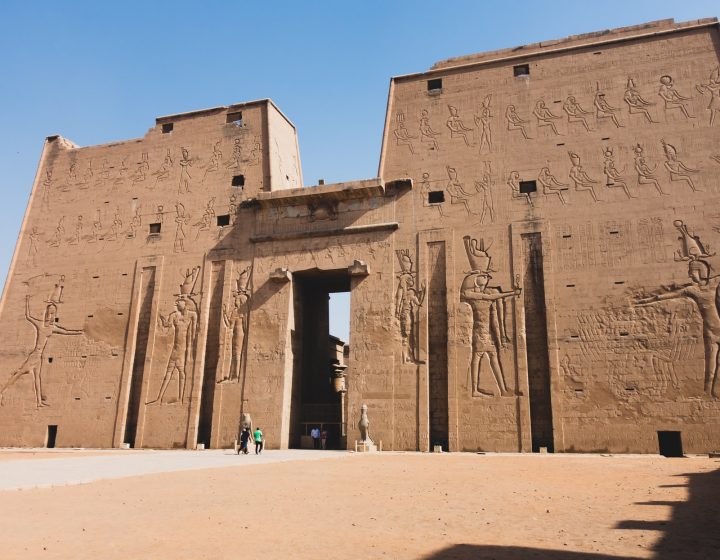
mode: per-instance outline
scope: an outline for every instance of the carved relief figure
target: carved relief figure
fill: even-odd
[[[481,180],[474,183],[476,191],[480,194],[482,202],[481,201],[482,210],[479,224],[482,225],[487,214],[490,219],[490,223],[495,222],[495,213],[491,189],[492,183],[491,170],[491,166],[490,162],[484,162],[484,172]]]
[[[644,99],[636,88],[633,78],[628,78],[626,90],[623,98],[628,106],[630,114],[643,114],[649,123],[655,123],[647,108],[655,104]]]
[[[192,165],[192,161],[189,155],[188,148],[181,148],[182,158],[179,162],[180,168],[180,175],[178,191],[181,194],[190,192],[190,183],[191,177],[189,169]]]
[[[470,146],[467,136],[468,131],[469,132],[473,130],[465,126],[462,120],[458,115],[458,111],[456,107],[448,105],[450,116],[446,121],[446,125],[450,131],[450,135],[451,139],[457,137],[462,137],[467,147]]]
[[[93,221],[90,239],[88,239],[88,242],[96,242],[99,240],[102,229],[101,212],[98,208],[96,215],[96,219]]]
[[[710,112],[710,126],[713,126],[715,119],[716,113],[720,112],[720,65],[711,73],[708,83],[696,85],[696,89],[701,93],[710,95],[710,99],[708,109]]]
[[[249,166],[259,165],[260,161],[260,157],[262,149],[261,144],[258,139],[254,139],[253,146],[251,150],[250,156],[247,161]]]
[[[176,230],[174,244],[174,252],[185,252],[184,241],[186,238],[185,226],[189,223],[190,215],[186,213],[184,205],[178,202],[175,206],[176,208],[176,216],[175,220],[176,226]]]
[[[573,95],[568,96],[563,104],[563,109],[567,115],[569,123],[577,122],[581,122],[586,130],[587,131],[591,131],[590,124],[589,126],[587,116],[592,114],[591,112],[584,110],[580,104],[576,100]]]
[[[196,240],[198,239],[201,231],[206,231],[210,229],[215,218],[216,214],[214,208],[215,197],[212,197],[207,203],[202,217],[200,221],[193,225],[198,228],[196,236]]]
[[[155,218],[158,223],[164,223],[164,206],[162,205],[158,205],[156,209],[156,211]]]
[[[202,181],[204,183],[208,173],[212,173],[218,170],[221,161],[223,156],[222,152],[220,148],[221,141],[217,141],[213,147],[213,152],[207,165],[206,166]]]
[[[120,211],[118,207],[116,210],[110,230],[106,238],[109,240],[117,240],[119,234],[122,229],[123,223],[120,215]]]
[[[677,91],[674,85],[672,77],[668,75],[665,75],[660,78],[660,87],[658,91],[659,96],[663,99],[665,108],[670,109],[679,108],[686,118],[696,118],[689,113],[686,102],[691,100],[691,98],[683,96]]]
[[[52,184],[52,170],[46,171],[46,176],[43,182],[42,200],[42,204],[48,207],[50,206],[50,200]]]
[[[520,174],[516,171],[512,171],[509,176],[507,182],[511,189],[513,198],[525,198],[528,203],[531,207],[533,206],[532,201],[530,197],[530,193],[522,193],[520,190]]]
[[[133,216],[131,219],[129,227],[129,231],[127,235],[128,238],[133,239],[136,237],[138,229],[142,226],[141,205],[138,205],[135,209]]]
[[[148,153],[144,151],[141,155],[141,160],[137,164],[135,172],[132,178],[133,178],[132,185],[145,181],[147,173],[149,172],[150,166],[149,168]]]
[[[38,241],[40,234],[36,226],[33,226],[31,231],[29,235],[29,248],[27,258],[27,263],[34,265],[36,264],[36,258],[38,251]]]
[[[548,167],[543,167],[538,176],[538,182],[543,186],[543,193],[547,195],[556,194],[563,205],[568,204],[563,195],[563,192],[568,190],[569,185],[559,182],[550,171]]]
[[[517,115],[516,110],[514,105],[509,105],[506,109],[505,116],[507,124],[507,131],[520,130],[522,135],[525,139],[530,139],[527,132],[525,125],[527,125],[529,121],[524,120]]]
[[[694,302],[703,321],[703,336],[705,347],[705,370],[704,389],[707,394],[715,397],[719,397],[717,384],[718,372],[720,368],[720,312],[718,308],[720,301],[720,294],[717,289],[720,284],[720,275],[711,276],[711,268],[709,263],[701,257],[705,251],[701,249],[697,242],[697,238],[690,236],[682,221],[678,220],[675,223],[682,235],[684,256],[688,259],[688,275],[691,282],[682,286],[662,289],[651,296],[638,299],[635,305],[650,305],[658,302],[672,299],[685,298]]]
[[[638,175],[638,179],[637,180],[639,185],[646,184],[653,184],[660,194],[664,195],[669,193],[664,193],[654,174],[656,167],[650,168],[644,156],[644,151],[640,144],[637,144],[634,150],[635,156],[635,169]]]
[[[579,155],[573,152],[568,152],[572,166],[569,175],[575,186],[575,191],[588,191],[592,196],[594,201],[599,201],[594,189],[593,185],[599,182],[589,177],[582,167]]]
[[[250,292],[249,286],[251,275],[251,267],[247,266],[240,274],[236,282],[236,290],[232,291],[233,301],[233,308],[229,310],[227,304],[223,304],[222,315],[223,323],[232,343],[232,354],[229,369],[217,383],[238,382],[245,362],[245,342],[248,324]]]
[[[240,140],[240,138],[234,138],[233,149],[230,160],[224,166],[229,169],[238,168],[241,166],[242,156],[242,150]]]
[[[65,230],[64,223],[65,216],[62,216],[59,220],[52,237],[49,241],[48,244],[53,247],[59,247],[65,234]]]
[[[169,178],[171,171],[174,162],[171,155],[170,149],[167,149],[167,152],[162,164],[153,174],[156,178],[155,182],[153,186],[154,188],[160,181],[164,181]]]
[[[480,374],[483,361],[487,358],[501,396],[513,396],[513,392],[508,389],[499,357],[500,345],[505,346],[509,340],[505,328],[503,300],[520,294],[520,288],[516,287],[510,291],[504,293],[500,287],[492,287],[488,285],[493,271],[490,267],[491,259],[486,250],[483,240],[478,241],[466,235],[463,239],[471,270],[464,278],[460,291],[460,300],[471,307],[473,318],[472,341],[472,354],[470,367],[473,396],[494,396],[493,392],[482,389]]]
[[[553,121],[561,119],[561,117],[553,114],[548,107],[547,108],[543,99],[538,99],[533,110],[533,115],[537,118],[537,128],[549,126],[555,135],[560,135]]]
[[[420,184],[420,194],[422,198],[423,206],[428,207],[434,207],[438,209],[440,216],[443,216],[442,202],[431,203],[429,197],[432,190],[430,179],[430,174],[425,171],[422,175],[422,180]]]
[[[2,402],[5,391],[24,375],[32,374],[37,408],[49,406],[42,389],[42,368],[44,361],[44,351],[53,334],[68,335],[79,335],[84,334],[82,330],[67,329],[59,324],[56,320],[57,312],[57,303],[52,301],[46,301],[46,307],[42,319],[35,318],[30,313],[30,296],[26,295],[25,317],[35,331],[35,341],[33,349],[19,368],[13,372],[0,391],[0,405]]]
[[[83,216],[79,215],[76,222],[75,229],[75,234],[73,238],[70,242],[70,244],[79,244],[82,239],[83,225]]]
[[[418,357],[418,312],[424,301],[426,290],[423,282],[419,291],[415,290],[415,281],[413,267],[413,262],[409,254],[409,250],[397,250],[396,254],[401,268],[396,296],[395,316],[399,319],[402,344],[402,363],[421,363]]]
[[[180,291],[175,302],[175,310],[166,317],[158,313],[158,317],[165,332],[173,329],[173,338],[171,350],[166,369],[157,397],[145,404],[161,404],[168,386],[176,371],[178,375],[178,398],[176,402],[183,404],[184,398],[187,363],[193,360],[193,351],[197,335],[198,307],[194,300],[196,283],[199,276],[200,266],[184,272],[184,280],[180,287]]]
[[[678,157],[676,147],[666,143],[663,138],[661,141],[666,157],[664,164],[665,168],[669,171],[671,181],[684,181],[690,186],[693,191],[698,191],[689,175],[691,173],[697,173],[698,170],[687,167]]]
[[[479,116],[477,115],[474,116],[474,121],[477,129],[481,131],[479,145],[479,151],[482,152],[483,146],[487,146],[488,152],[492,151],[492,131],[490,125],[492,118],[493,118],[490,109],[491,93],[484,98]]]
[[[622,172],[617,170],[615,165],[613,151],[611,147],[606,147],[603,152],[604,159],[603,166],[603,172],[606,177],[606,186],[609,188],[622,188],[628,198],[635,198],[631,194],[625,180],[621,174]]]
[[[414,148],[411,140],[418,138],[410,134],[405,125],[405,114],[401,112],[396,115],[396,122],[397,126],[394,131],[394,135],[398,146],[403,145],[407,145],[411,153],[415,154]]]
[[[449,166],[446,166],[447,173],[449,178],[446,189],[451,196],[451,204],[463,204],[469,216],[472,213],[469,207],[468,201],[473,195],[465,191],[458,178],[456,169]]]
[[[606,99],[604,92],[600,89],[598,84],[597,90],[594,99],[594,105],[596,109],[596,119],[611,119],[615,126],[619,128],[623,126],[620,123],[615,114],[620,109],[610,105]]]

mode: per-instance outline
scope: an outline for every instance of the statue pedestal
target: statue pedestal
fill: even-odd
[[[377,447],[372,440],[360,441],[355,440],[355,452],[377,452],[378,448]]]

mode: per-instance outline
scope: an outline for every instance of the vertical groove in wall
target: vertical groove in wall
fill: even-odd
[[[428,358],[430,441],[431,447],[435,445],[442,445],[444,450],[448,450],[449,429],[448,424],[448,357],[447,353],[448,327],[446,283],[446,259],[445,242],[430,242],[428,245],[429,283],[427,296],[428,300]]]
[[[206,447],[210,447],[211,439],[213,412],[213,407],[218,368],[222,368],[223,364],[219,362],[222,327],[222,297],[225,261],[212,262],[210,284],[210,296],[207,334],[205,344],[205,355],[197,443],[204,443]],[[233,368],[234,364],[230,362],[229,367]],[[231,345],[232,341],[224,341]]]
[[[124,441],[134,447],[136,438],[138,418],[139,417],[146,359],[152,307],[155,288],[155,267],[147,267],[142,269],[141,275],[140,305],[135,344],[135,353],[132,367],[130,392],[127,413]]]
[[[549,451],[553,451],[553,424],[550,385],[549,358],[547,346],[547,327],[544,284],[542,242],[541,233],[522,234],[524,266],[524,300],[526,323],[527,354],[532,450],[537,452],[540,447],[546,447]]]

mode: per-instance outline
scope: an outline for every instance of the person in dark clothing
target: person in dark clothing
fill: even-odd
[[[246,427],[244,427],[241,433],[240,438],[240,446],[238,450],[238,454],[242,453],[244,454],[248,454],[248,445],[251,435],[250,430]]]

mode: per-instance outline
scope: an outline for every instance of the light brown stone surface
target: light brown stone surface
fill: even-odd
[[[716,557],[719,544],[716,522],[719,515],[718,461],[698,458],[669,460],[656,457],[521,456],[435,455],[385,455],[298,462],[144,476],[61,488],[2,492],[1,500],[4,516],[0,542],[3,558],[44,559],[207,559],[262,558],[266,559],[373,558],[455,560],[526,560],[530,558],[581,560],[608,558],[708,559]]]
[[[294,127],[269,100],[161,117],[144,138],[82,149],[60,137],[48,137],[0,309],[0,445],[45,445],[49,426],[57,426],[57,446],[194,448],[233,446],[243,414],[268,431],[268,447],[295,447],[315,424],[328,427],[332,447],[353,448],[361,406],[367,403],[373,440],[392,450],[427,450],[438,444],[449,450],[658,452],[658,432],[681,432],[685,452],[706,452],[720,448],[718,265],[720,143],[720,41],[716,19],[677,24],[663,21],[446,61],[427,72],[392,79],[378,179],[304,188]],[[326,357],[328,292],[351,291],[350,355],[345,394],[334,393]],[[528,75],[516,76],[516,65],[527,65]],[[521,192],[533,180],[537,191]]]

